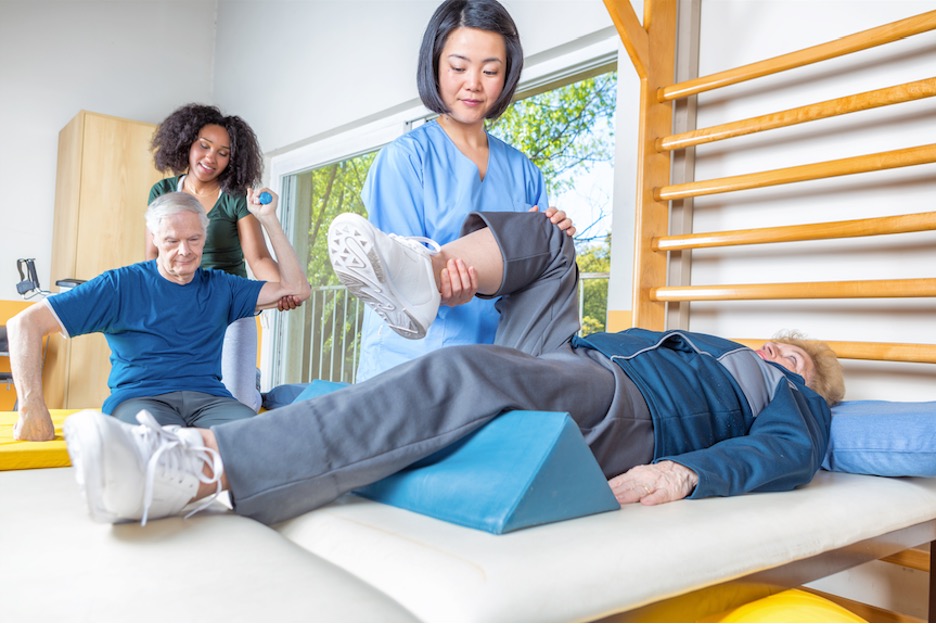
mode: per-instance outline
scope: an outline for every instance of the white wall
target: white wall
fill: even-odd
[[[735,2],[702,0],[700,70],[703,75],[811,46],[936,8],[932,0],[845,1],[837,0]],[[705,231],[862,218],[882,213],[901,214],[935,210],[936,202],[935,165],[930,165],[698,198],[695,203],[696,229]],[[936,118],[936,99],[930,99],[813,123],[697,148],[697,179],[708,179],[933,143],[931,129]],[[934,232],[890,237],[871,250],[860,240],[788,244],[693,253],[693,284],[825,281],[933,277],[936,255]],[[933,76],[936,33],[930,32],[868,51],[700,96],[700,127],[767,113]],[[693,304],[692,329],[734,336],[768,336],[779,329],[797,329],[828,340],[862,340],[886,342],[933,342],[936,330],[932,299],[895,299],[875,302],[844,300],[781,303],[741,302],[734,304]],[[878,364],[847,362],[848,399],[887,398],[906,400],[936,400],[931,365],[904,365],[899,376],[886,375]],[[796,250],[816,251],[807,259]],[[725,45],[725,33],[731,33],[731,45]]]
[[[110,0],[0,0],[0,207],[0,299],[20,299],[14,287],[19,280],[15,259],[22,257],[36,257],[39,282],[48,290],[51,261],[51,242],[58,132],[74,115],[83,110],[156,123],[182,102],[212,100],[216,0],[144,0],[118,2]]]

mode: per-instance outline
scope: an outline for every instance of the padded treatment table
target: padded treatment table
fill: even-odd
[[[345,572],[290,543],[270,528],[232,513],[220,504],[188,520],[177,518],[153,521],[142,527],[137,524],[106,525],[90,522],[71,468],[0,471],[0,586],[4,587],[0,604],[0,621],[24,622],[35,621],[192,621],[353,621],[414,621],[414,617],[393,600]]]
[[[627,505],[615,511],[498,535],[465,528],[350,495],[330,505],[276,526],[280,533],[314,554],[331,562],[387,594],[422,621],[588,621],[630,611],[635,620],[685,621],[722,612],[785,588],[808,582],[854,565],[933,540],[936,534],[936,479],[888,478],[821,471],[808,486],[789,492],[682,501],[654,507]],[[723,593],[708,603],[693,592],[744,578],[746,590]],[[659,603],[669,598],[687,594],[685,602]],[[653,612],[636,610],[656,602]]]
[[[17,590],[5,592],[0,621],[268,620],[391,621],[582,621],[617,615],[618,619],[684,621],[716,615],[765,596],[936,539],[936,479],[879,477],[821,471],[808,486],[789,492],[682,501],[656,507],[626,505],[622,509],[497,535],[457,525],[353,495],[272,528],[234,514],[220,503],[188,520],[173,518],[147,524],[99,525],[88,519],[71,468],[0,471],[0,584]]]

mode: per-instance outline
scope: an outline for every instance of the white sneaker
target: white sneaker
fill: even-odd
[[[337,215],[330,227],[328,235],[328,249],[332,265],[339,278],[351,293],[366,303],[398,334],[409,339],[422,339],[436,317],[440,303],[440,294],[436,284],[430,256],[439,253],[440,247],[433,240],[420,237],[405,237],[383,233],[361,216],[351,213]]]
[[[144,526],[149,519],[178,515],[196,495],[200,483],[217,483],[215,495],[208,497],[189,516],[207,507],[221,490],[220,480],[223,470],[219,453],[203,445],[199,432],[175,427],[162,427],[148,411],[142,411],[136,416],[141,425],[133,426],[97,411],[85,410],[67,418],[64,425],[64,434],[76,478],[93,520],[104,524],[139,519]],[[205,463],[212,467],[212,477],[202,474]]]

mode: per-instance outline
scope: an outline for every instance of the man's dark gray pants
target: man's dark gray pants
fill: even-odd
[[[161,426],[173,425],[188,427],[209,428],[213,426],[241,419],[251,418],[256,415],[256,411],[232,397],[221,397],[195,391],[179,391],[160,395],[132,398],[122,402],[113,409],[112,416],[133,425],[139,424],[135,416],[142,410],[148,410]]]
[[[497,305],[501,315],[495,345],[468,345],[441,349],[396,367],[366,381],[329,394],[258,415],[253,418],[214,427],[236,512],[268,524],[283,521],[328,503],[343,494],[394,473],[464,437],[507,410],[520,409],[570,412],[608,478],[652,459],[652,427],[645,403],[622,369],[594,350],[571,348],[570,339],[579,328],[577,290],[578,278],[573,241],[540,213],[474,213],[467,219],[462,233],[489,227],[504,256],[504,278]]]

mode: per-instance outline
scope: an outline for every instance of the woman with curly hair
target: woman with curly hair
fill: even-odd
[[[261,182],[262,158],[258,141],[251,127],[239,116],[224,116],[217,107],[191,103],[178,108],[158,126],[152,141],[156,169],[175,174],[156,183],[150,191],[149,202],[166,193],[180,191],[193,195],[204,207],[210,217],[201,267],[221,270],[247,278],[246,264],[258,280],[280,281],[279,267],[267,247],[260,224],[247,208],[247,191]],[[230,325],[225,338],[222,357],[222,381],[236,399],[256,410],[261,406],[256,380],[257,332],[254,318],[244,318]],[[278,305],[281,310],[294,308],[299,303],[287,298]],[[147,259],[156,258],[156,249],[148,236]]]

